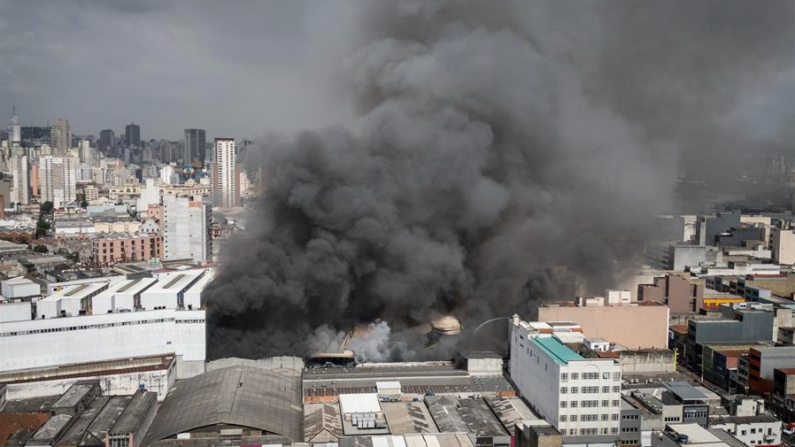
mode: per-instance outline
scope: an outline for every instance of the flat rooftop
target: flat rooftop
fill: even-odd
[[[566,346],[556,339],[551,337],[544,337],[542,338],[533,338],[532,342],[541,349],[557,363],[563,365],[567,364],[569,361],[578,360],[584,360],[584,358],[568,347]]]

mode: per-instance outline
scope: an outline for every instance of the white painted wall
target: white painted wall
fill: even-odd
[[[32,318],[31,302],[16,302],[14,303],[8,303],[0,304],[0,323],[19,321],[28,321]]]
[[[183,361],[196,361],[203,364],[206,359],[206,345],[205,312],[200,310],[192,311],[160,310],[58,318],[20,322],[4,323],[0,328],[0,351],[2,355],[0,371],[10,371],[41,368],[63,365],[174,353],[183,357]]]

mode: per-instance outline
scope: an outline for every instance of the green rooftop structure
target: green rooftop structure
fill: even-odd
[[[564,365],[573,360],[583,360],[584,358],[574,351],[553,337],[545,337],[543,338],[533,338],[532,341],[535,345],[539,347],[553,359],[558,364]]]

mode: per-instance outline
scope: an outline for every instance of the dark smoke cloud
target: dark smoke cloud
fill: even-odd
[[[437,315],[455,314],[471,329],[488,318],[532,313],[539,300],[570,299],[575,287],[592,293],[615,285],[632,269],[651,228],[651,216],[669,207],[679,151],[700,151],[698,127],[707,135],[720,134],[718,118],[736,111],[736,91],[764,71],[776,69],[781,47],[768,27],[777,16],[751,1],[568,2],[383,0],[363,2],[356,49],[341,64],[359,117],[352,129],[336,128],[265,138],[248,160],[248,168],[265,167],[268,191],[252,212],[247,231],[228,247],[221,272],[205,293],[210,318],[211,356],[259,357],[280,354],[307,355],[337,345],[347,329],[360,328],[352,344],[362,358],[376,360],[445,357],[466,345],[448,338],[428,350],[419,327]],[[765,7],[783,9],[791,2],[771,0]]]

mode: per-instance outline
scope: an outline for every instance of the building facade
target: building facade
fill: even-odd
[[[41,202],[51,201],[56,208],[61,208],[66,204],[76,200],[76,159],[69,157],[60,157],[46,156],[39,159],[39,179]]]
[[[619,435],[621,404],[621,366],[619,359],[584,358],[561,341],[563,332],[578,331],[577,326],[568,326],[565,330],[546,323],[531,323],[520,321],[518,316],[514,316],[510,329],[510,375],[519,392],[544,419],[561,432],[564,437],[594,436],[605,436],[613,440]]]
[[[184,166],[191,166],[197,169],[203,168],[206,155],[206,137],[205,130],[201,129],[184,129],[183,154],[182,158]]]
[[[164,256],[165,260],[190,259],[199,262],[208,262],[212,258],[211,219],[212,212],[210,204],[200,196],[190,197],[178,197],[167,194],[164,198],[163,218],[164,224]]]
[[[236,158],[234,139],[228,138],[215,138],[215,154],[212,175],[212,181],[213,203],[214,206],[227,208],[240,206],[239,167]]]
[[[140,130],[140,126],[132,123],[125,127],[125,145],[129,147],[132,146],[141,147]]]
[[[30,197],[31,193],[30,182],[30,168],[28,156],[14,156],[9,159],[9,169],[12,173],[13,177],[11,196],[11,202],[24,205],[30,204]]]
[[[69,120],[65,119],[57,119],[51,128],[50,139],[50,144],[53,151],[53,155],[60,157],[66,156],[71,146],[72,133],[70,129]]]
[[[116,263],[125,262],[148,261],[154,259],[161,259],[164,255],[164,250],[163,235],[156,233],[151,234],[117,233],[112,233],[108,234],[102,234],[92,239],[92,256],[95,262],[101,265],[112,265]]]

